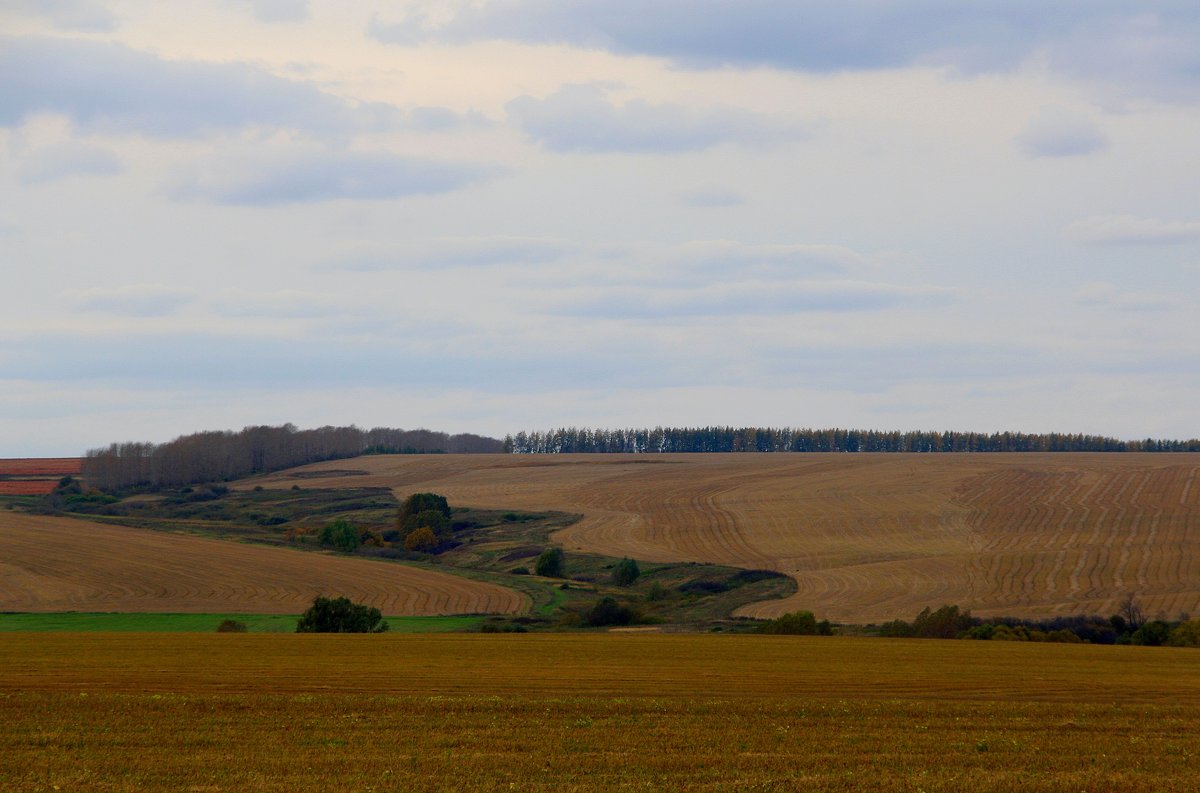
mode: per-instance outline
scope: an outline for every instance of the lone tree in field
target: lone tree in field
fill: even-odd
[[[547,577],[563,577],[565,570],[565,558],[562,549],[558,547],[552,547],[544,550],[537,559],[535,569],[536,575]]]
[[[319,541],[322,546],[335,548],[348,553],[355,551],[361,543],[361,537],[359,529],[344,518],[340,518],[326,525],[322,530],[319,536]]]
[[[621,587],[626,587],[630,586],[637,580],[640,575],[640,570],[636,561],[630,558],[626,557],[616,564],[613,569],[612,578],[614,584]]]
[[[379,609],[362,604],[355,604],[345,597],[329,598],[318,595],[311,606],[303,615],[297,625],[296,633],[380,633],[388,630],[388,624],[383,620]]]

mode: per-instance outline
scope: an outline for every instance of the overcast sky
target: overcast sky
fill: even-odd
[[[192,431],[272,424],[420,427],[495,435],[550,426],[758,425],[1089,432],[1128,438],[1200,436],[1200,7],[1194,1],[874,0],[453,0],[380,4],[290,0],[180,1],[0,0],[0,456],[73,455],[116,440],[164,441]]]

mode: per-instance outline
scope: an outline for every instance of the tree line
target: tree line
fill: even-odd
[[[636,429],[564,428],[519,433],[504,437],[504,452],[519,454],[594,453],[811,452],[899,452],[922,453],[992,452],[1200,452],[1200,439],[1182,441],[1151,439],[1127,441],[1091,434],[997,432],[992,434],[954,431],[884,431],[872,430],[710,426],[706,427],[662,427]]]
[[[347,458],[369,453],[498,453],[504,448],[500,440],[467,433],[454,435],[422,429],[410,430],[379,428],[365,430],[352,426],[301,430],[291,423],[280,426],[251,426],[238,431],[208,431],[182,436],[166,443],[123,442],[87,451],[82,466],[82,475],[90,486],[109,491],[132,487],[170,487],[205,482],[224,481],[253,474],[269,472],[320,461]]]

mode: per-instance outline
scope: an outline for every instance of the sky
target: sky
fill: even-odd
[[[73,455],[119,440],[164,442],[188,432],[263,424],[390,426],[495,435],[554,426],[736,425],[1093,433],[1131,439],[1200,437],[1200,4],[1188,1],[878,0],[441,0],[379,3],[314,0],[0,0],[0,457]]]

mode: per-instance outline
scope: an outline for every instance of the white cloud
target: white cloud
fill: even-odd
[[[1125,291],[1108,282],[1090,282],[1075,292],[1075,300],[1080,305],[1092,308],[1100,308],[1108,310],[1135,311],[1163,311],[1181,307],[1184,303],[1180,297],[1165,294],[1142,291]]]
[[[1200,221],[1169,221],[1156,218],[1143,218],[1127,215],[1113,215],[1091,217],[1077,222],[1068,227],[1067,236],[1077,242],[1100,245],[1155,245],[1188,243],[1200,240]]]
[[[295,23],[307,20],[311,12],[309,0],[247,0],[256,19],[261,22],[268,23]]]

